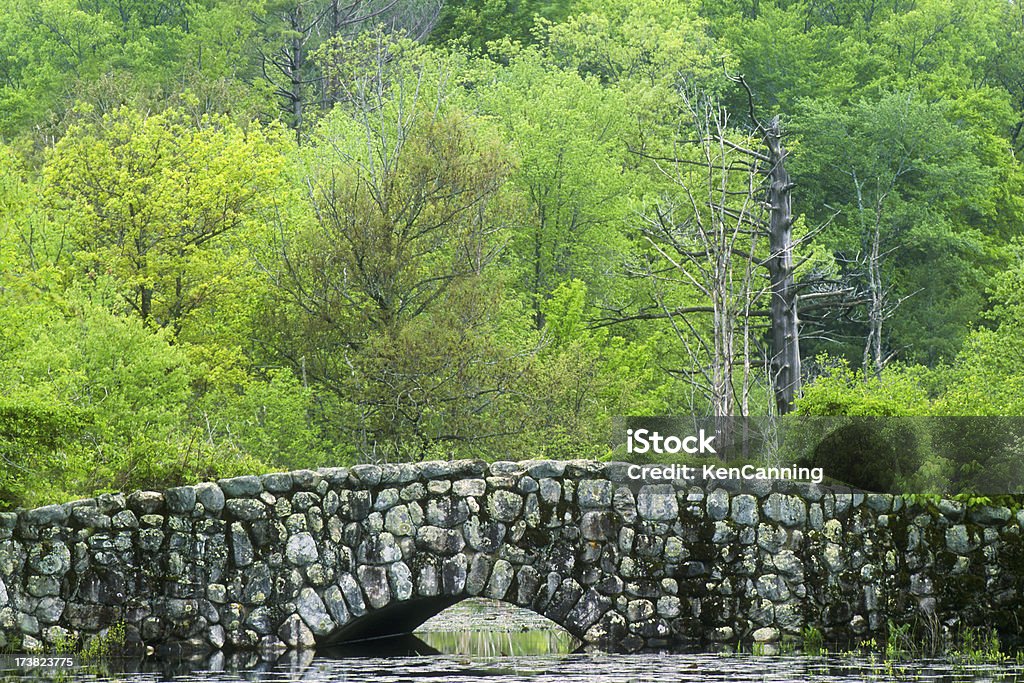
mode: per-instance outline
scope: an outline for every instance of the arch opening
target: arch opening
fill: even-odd
[[[561,626],[536,612],[505,601],[474,597],[456,596],[439,596],[427,598],[420,597],[393,603],[360,616],[317,643],[319,648],[336,652],[359,651],[371,644],[375,652],[382,648],[416,654],[441,653],[488,656],[568,654],[579,649],[583,643]]]
[[[580,649],[583,643],[560,625],[538,613],[510,602],[471,596],[445,609],[421,625],[414,634],[416,638],[441,653],[489,657],[555,655],[569,654]]]

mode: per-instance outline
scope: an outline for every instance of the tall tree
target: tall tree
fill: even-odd
[[[630,177],[623,140],[628,126],[626,102],[620,93],[603,88],[596,80],[558,69],[540,51],[531,48],[514,55],[507,66],[490,70],[491,75],[466,98],[497,119],[518,161],[510,176],[524,201],[525,213],[510,245],[520,272],[520,284],[531,300],[537,330],[545,327],[544,301],[560,286],[576,278],[584,282],[591,303],[609,298],[616,284],[613,274],[629,246],[620,226],[629,212]]]
[[[515,377],[522,372],[520,356],[500,338],[505,312],[498,299],[502,284],[491,269],[503,245],[500,220],[494,215],[510,168],[502,143],[483,122],[448,104],[433,54],[413,49],[394,59],[365,59],[366,71],[348,75],[344,91],[353,95],[320,123],[309,147],[305,182],[314,220],[283,242],[282,263],[274,276],[281,293],[282,326],[299,332],[278,347],[299,372],[332,391],[348,419],[341,430],[363,457],[422,457],[441,448],[471,448],[504,430],[500,407],[510,394]]]
[[[862,321],[862,360],[865,371],[877,373],[895,356],[927,350],[911,349],[907,336],[896,342],[891,335],[898,307],[905,317],[919,299],[926,312],[913,335],[918,341],[928,338],[923,332],[981,305],[979,291],[944,284],[980,278],[982,263],[971,264],[971,253],[983,249],[986,238],[966,220],[984,199],[989,174],[972,153],[970,136],[946,120],[942,103],[927,103],[912,93],[893,93],[873,102],[866,99],[847,109],[827,100],[806,103],[806,114],[797,122],[802,142],[797,167],[797,179],[814,178],[808,185],[808,203],[830,206],[839,213],[830,230],[830,240],[850,278],[857,280],[867,300]],[[918,258],[931,265],[917,271],[917,277],[896,278],[898,266],[911,264]],[[939,281],[934,277],[937,268],[952,275]],[[956,339],[946,339],[947,348],[956,349]],[[958,334],[947,327],[944,335]]]
[[[650,157],[650,161],[669,182],[654,205],[647,210],[638,230],[655,253],[634,262],[630,273],[651,282],[652,303],[632,312],[619,311],[605,322],[645,319],[666,319],[686,353],[684,366],[672,371],[694,389],[714,416],[749,415],[751,392],[757,374],[756,351],[759,335],[754,328],[756,316],[763,318],[768,293],[755,273],[764,251],[762,233],[766,223],[763,208],[758,198],[760,154],[749,149],[757,140],[739,139],[729,129],[727,113],[707,98],[688,97],[690,117],[681,137],[691,143],[679,146],[673,157]]]
[[[223,117],[206,117],[196,123],[178,109],[147,116],[124,107],[98,122],[74,127],[55,147],[44,169],[46,203],[65,226],[74,266],[84,277],[95,280],[112,279],[124,306],[149,324],[181,331],[184,320],[231,283],[225,262],[230,258],[229,238],[248,225],[259,224],[261,212],[278,189],[283,160],[280,134],[276,128],[263,128],[255,124],[244,130]]]

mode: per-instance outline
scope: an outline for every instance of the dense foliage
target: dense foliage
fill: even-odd
[[[0,507],[247,472],[384,459],[604,456],[614,416],[774,412],[763,266],[770,246],[756,228],[766,220],[759,123],[780,116],[792,178],[805,385],[795,411],[807,415],[1023,415],[1024,396],[1024,10],[1019,2],[932,0],[558,0],[398,0],[185,0],[0,0]],[[957,479],[948,463],[929,461],[928,477]]]

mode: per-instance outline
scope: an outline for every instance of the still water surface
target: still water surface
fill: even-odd
[[[444,682],[473,683],[666,683],[670,681],[800,682],[849,683],[860,681],[915,681],[925,683],[1009,682],[1024,681],[1024,668],[1017,665],[955,665],[945,662],[915,661],[902,663],[894,668],[866,658],[832,657],[757,657],[749,655],[681,654],[608,655],[602,654],[579,654],[560,656],[483,657],[443,654],[394,658],[362,657],[336,659],[323,656],[286,656],[273,663],[230,662],[217,657],[188,671],[179,664],[172,670],[150,662],[142,670],[114,674],[83,671],[60,679],[67,682],[119,681],[154,682],[172,680],[184,683],[226,683],[239,681],[280,682],[423,683]]]

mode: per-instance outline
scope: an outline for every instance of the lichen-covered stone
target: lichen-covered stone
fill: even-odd
[[[164,492],[164,497],[167,511],[173,514],[182,514],[191,513],[195,506],[197,498],[196,491],[192,486],[183,486],[169,489]]]
[[[584,539],[592,541],[603,541],[611,539],[614,535],[614,523],[611,511],[593,511],[584,512],[580,524],[581,533]]]
[[[639,515],[642,519],[658,521],[675,520],[678,516],[679,510],[673,486],[668,484],[659,484],[657,485],[646,485],[642,487],[637,498],[637,507]]]
[[[289,538],[286,546],[285,555],[286,559],[292,564],[298,566],[304,566],[313,563],[319,558],[319,554],[316,542],[312,535],[308,533],[299,533]]]
[[[632,491],[626,486],[618,486],[614,491],[612,505],[613,509],[625,523],[630,524],[634,523],[638,515],[637,511],[635,498]]]
[[[419,528],[416,533],[416,543],[419,548],[442,555],[451,555],[461,552],[466,543],[459,530],[441,528],[427,525]]]
[[[799,582],[803,582],[804,578],[804,569],[803,562],[796,555],[793,551],[787,549],[780,551],[772,557],[772,562],[779,573],[788,579]]]
[[[1011,512],[1008,507],[998,506],[982,506],[980,507],[972,508],[969,513],[969,519],[974,523],[980,525],[986,525],[1001,524],[1010,520],[1011,516]]]
[[[255,497],[264,491],[260,477],[248,475],[219,480],[218,485],[227,498],[240,498]]]
[[[267,517],[267,506],[261,501],[257,499],[244,498],[228,499],[225,506],[226,513],[234,519],[246,521],[253,521]]]
[[[777,493],[771,493],[764,505],[764,515],[769,519],[789,527],[801,526],[806,520],[807,510],[805,502],[796,496]]]
[[[285,621],[278,631],[278,637],[289,647],[295,649],[310,649],[314,647],[316,643],[315,637],[313,633],[298,614],[291,614]]]
[[[566,620],[581,631],[585,631],[600,620],[611,607],[611,599],[590,588],[585,593],[567,615]]]
[[[369,605],[375,609],[379,609],[391,602],[391,592],[387,574],[387,567],[364,565],[357,568],[357,576],[359,580],[359,584],[367,598]]]
[[[339,577],[337,584],[343,595],[350,612],[355,618],[364,615],[367,610],[363,595],[356,577],[352,574],[344,571]]]
[[[539,480],[539,489],[541,500],[548,505],[555,505],[561,500],[562,492],[561,484],[557,480],[550,478],[544,478]]]
[[[406,536],[413,535],[416,527],[409,512],[409,508],[403,504],[390,509],[385,516],[384,528],[389,532],[396,536]]]
[[[441,590],[444,595],[460,595],[465,588],[467,575],[467,560],[465,556],[461,554],[453,557],[445,558],[442,563],[441,574]]]
[[[232,524],[231,529],[231,540],[233,556],[236,565],[240,567],[245,567],[252,564],[254,557],[253,547],[245,528],[241,523],[237,522]]]
[[[205,511],[210,514],[217,514],[223,510],[225,503],[225,496],[222,490],[217,484],[210,482],[204,482],[193,487],[197,502],[202,505]]]
[[[105,529],[111,526],[111,520],[109,516],[101,512],[95,507],[77,507],[72,510],[71,517],[75,524],[84,527],[96,529]]]
[[[28,565],[31,570],[42,575],[55,575],[62,574],[69,569],[71,561],[70,551],[65,544],[59,542],[55,543],[44,542],[32,546],[28,553]]]
[[[447,497],[440,499],[433,499],[428,502],[425,515],[427,523],[430,525],[449,528],[454,527],[466,521],[471,515],[466,501]]]
[[[407,501],[408,502],[421,500],[427,496],[426,488],[424,484],[419,482],[414,482],[400,489],[399,497],[403,501]]]
[[[358,483],[366,487],[372,487],[376,486],[380,483],[382,476],[382,472],[379,466],[367,464],[354,466],[350,470],[350,476]]]
[[[392,533],[388,532],[381,532],[366,536],[358,548],[358,562],[378,565],[391,563],[402,559],[403,554]]]
[[[788,587],[782,577],[776,574],[764,574],[757,577],[756,586],[757,594],[762,597],[773,602],[782,602],[789,599],[790,595]]]
[[[613,493],[613,486],[610,481],[598,479],[590,479],[579,482],[576,493],[580,507],[585,509],[590,508],[607,508],[611,506]]]
[[[486,591],[486,595],[493,599],[503,599],[508,591],[514,576],[514,570],[511,564],[507,561],[503,559],[499,559],[494,563],[488,583]]]
[[[950,551],[961,555],[965,555],[971,552],[977,547],[977,543],[972,540],[966,526],[962,525],[955,525],[945,530],[945,538],[946,544]]]
[[[315,636],[327,636],[335,629],[336,625],[328,613],[323,601],[313,588],[308,587],[302,589],[296,603],[296,608],[299,615]]]
[[[317,471],[306,469],[301,470],[296,470],[291,472],[294,488],[307,491],[315,492],[322,495],[326,490],[322,476]]]
[[[748,494],[739,494],[731,498],[731,520],[735,523],[739,525],[752,527],[757,525],[759,521],[758,505],[757,498]]]
[[[730,503],[729,492],[722,488],[716,488],[707,495],[705,502],[707,509],[707,513],[710,519],[716,521],[723,520],[729,515]]]
[[[128,496],[127,503],[130,508],[138,514],[142,515],[158,513],[164,509],[164,497],[162,493],[150,491],[137,491]]]
[[[324,590],[323,602],[332,620],[339,625],[344,625],[350,620],[351,616],[342,591],[338,586],[333,585]]]
[[[455,495],[463,497],[471,496],[476,497],[482,497],[486,492],[486,482],[482,479],[465,479],[453,482],[453,486],[452,490]]]
[[[659,616],[670,619],[679,616],[681,612],[681,602],[679,598],[675,596],[661,596],[657,602],[657,612]]]
[[[522,510],[523,502],[522,496],[514,492],[506,490],[495,490],[487,496],[487,509],[490,516],[495,520],[502,522],[507,522],[514,521]]]

